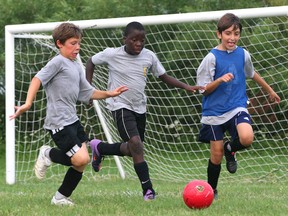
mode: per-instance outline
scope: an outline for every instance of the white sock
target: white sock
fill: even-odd
[[[47,149],[46,149],[44,153],[45,157],[47,157],[50,161],[51,159],[49,155],[51,148]]]
[[[61,198],[66,198],[66,196],[62,195],[58,190],[55,194],[55,198],[58,200],[63,199]]]

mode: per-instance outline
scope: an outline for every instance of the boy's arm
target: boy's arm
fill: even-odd
[[[86,77],[87,81],[91,84],[92,82],[93,74],[95,66],[93,63],[91,58],[89,58],[86,64]]]
[[[221,77],[220,77],[217,79],[206,85],[206,89],[203,93],[203,95],[207,96],[208,95],[214,91],[221,83],[226,82],[226,83],[232,81],[230,80],[234,79],[234,77],[232,73],[229,73],[225,74]]]
[[[261,79],[261,76],[255,71],[253,79],[256,83],[260,86],[269,94],[269,98],[271,102],[281,103],[280,102],[280,98],[275,92],[266,82],[262,77]]]
[[[170,86],[176,87],[177,88],[181,88],[191,92],[195,92],[197,90],[205,90],[205,87],[199,86],[191,86],[187,84],[182,82],[175,78],[165,73],[166,74],[164,74],[158,77],[163,81],[163,82]]]
[[[91,99],[95,100],[106,99],[104,98],[114,97],[119,95],[128,90],[129,89],[125,86],[121,86],[111,91],[104,91],[95,89],[91,97]]]
[[[16,111],[13,115],[9,116],[10,120],[13,119],[14,119],[31,108],[32,105],[38,91],[41,85],[41,81],[36,77],[33,77],[33,79],[31,81],[28,91],[25,104],[24,104],[20,106],[15,106]]]

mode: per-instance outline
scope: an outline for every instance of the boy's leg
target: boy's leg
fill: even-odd
[[[217,199],[218,197],[217,191],[217,187],[221,169],[221,163],[223,156],[223,141],[221,140],[219,141],[211,141],[210,144],[210,158],[208,162],[207,175],[208,179],[208,183],[210,184],[214,191],[214,198]]]
[[[225,130],[223,126],[224,125],[209,125],[203,124],[201,130],[200,128],[199,137],[199,141],[203,142],[204,143],[210,143],[210,157],[208,162],[207,173],[207,181],[211,186],[213,188],[214,194],[214,199],[218,199],[218,194],[217,187],[220,174],[221,170],[221,162],[223,158],[223,138]]]
[[[228,145],[229,151],[230,149],[233,153],[234,152],[244,149],[248,147],[252,144],[254,137],[253,129],[251,125],[252,123],[251,117],[248,113],[244,112],[240,112],[230,120],[231,123],[229,128],[229,132],[232,138],[232,140],[230,143],[230,148]]]
[[[214,198],[217,199],[218,197],[217,187],[220,174],[221,170],[221,164],[213,164],[209,158],[207,170],[207,172],[208,181],[207,181],[211,186],[214,192]]]
[[[101,168],[102,160],[104,160],[104,155],[111,155],[124,156],[122,153],[120,148],[121,148],[122,143],[112,143],[114,144],[105,143],[98,139],[94,139],[90,141],[90,146],[92,153],[92,166],[95,172],[99,172]]]
[[[235,117],[230,120],[231,123],[229,127],[229,132],[232,138],[231,142],[227,141],[224,145],[224,149],[226,161],[226,165],[227,169],[230,173],[235,173],[237,170],[237,162],[235,154],[238,151],[244,149],[248,147],[252,144],[254,137],[253,130],[251,124],[251,118],[249,114],[245,112],[239,112]]]
[[[70,167],[67,172],[61,185],[55,195],[51,200],[51,204],[60,205],[73,205],[73,202],[68,198],[73,192],[79,183],[82,178],[83,171],[90,160],[88,151],[87,150],[86,143],[88,139],[84,130],[82,126],[79,121],[78,121],[73,124],[66,127],[63,131],[63,133],[53,137],[56,144],[61,150],[63,152],[70,158],[71,163],[73,167]],[[51,157],[53,155],[52,151],[50,155]]]
[[[155,192],[153,188],[152,182],[150,178],[148,165],[146,161],[144,159],[144,144],[141,140],[140,136],[133,136],[128,142],[128,147],[130,150],[133,160],[134,165],[134,169],[139,179],[142,188],[144,200],[146,201],[155,199]]]
[[[57,192],[56,192],[51,201],[51,204],[60,205],[73,205],[73,203],[71,199],[69,199],[69,198],[81,180],[82,178],[83,172],[86,166],[89,162],[89,156],[85,142],[82,145],[80,149],[71,156],[71,161],[74,167],[70,167],[67,171],[63,181]]]
[[[51,201],[51,204],[60,205],[72,205],[74,204],[70,198],[69,200],[69,198],[77,186],[80,181],[81,181],[83,172],[80,172],[75,169],[72,167],[70,167],[67,171],[63,181],[57,192],[56,192]]]
[[[42,180],[45,176],[47,168],[52,164],[52,162],[49,156],[48,156],[51,149],[51,147],[47,145],[43,145],[40,149],[39,154],[36,161],[34,168],[34,170],[36,177],[40,180]]]
[[[60,165],[70,166],[72,165],[71,160],[71,158],[64,153],[64,152],[59,149],[55,148],[50,148],[52,149],[48,149],[45,153],[46,156],[50,158],[53,163],[62,164]]]
[[[144,162],[134,164],[134,168],[137,175],[140,181],[143,193],[144,200],[150,200],[155,199],[155,191],[153,190],[153,186],[151,180],[150,180],[148,164],[147,165],[146,161],[142,161]]]
[[[124,155],[132,156],[135,171],[139,179],[142,188],[144,200],[150,200],[155,199],[155,192],[150,178],[148,165],[144,158],[144,138],[146,123],[146,114],[139,114],[129,110],[125,109],[121,109],[111,113],[117,125],[118,130],[121,137],[125,142],[120,145],[120,152]]]

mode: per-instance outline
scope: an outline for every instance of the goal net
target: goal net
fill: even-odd
[[[217,20],[226,12],[233,12],[242,19],[243,29],[239,45],[244,47],[251,53],[255,68],[260,74],[273,88],[282,99],[281,103],[277,105],[268,103],[268,96],[253,82],[247,79],[247,92],[250,101],[249,110],[252,116],[255,135],[255,140],[251,148],[237,153],[237,158],[239,164],[237,174],[231,175],[226,171],[224,158],[222,164],[221,181],[273,181],[287,178],[288,156],[287,124],[288,108],[288,51],[288,23],[287,18],[288,6],[281,7],[259,8],[237,10],[165,15],[97,20],[75,21],[84,31],[84,36],[79,57],[85,68],[85,63],[91,56],[107,47],[117,47],[122,45],[122,30],[130,21],[138,21],[144,24],[147,34],[146,48],[153,50],[158,56],[166,69],[168,74],[192,85],[196,85],[196,71],[201,61],[208,52],[220,42],[216,37],[216,28]],[[25,102],[29,84],[33,76],[58,52],[52,41],[51,32],[59,23],[41,23],[43,24],[16,25],[6,26],[6,166],[6,180],[9,185],[19,181],[27,181],[34,178],[33,166],[37,158],[39,148],[44,144],[55,146],[49,135],[42,129],[46,110],[46,97],[44,92],[41,88],[33,105],[30,110],[15,120],[9,122],[9,117],[14,111],[14,105],[21,104]],[[152,76],[148,76],[146,92],[148,100],[147,113],[147,122],[145,142],[145,158],[148,163],[152,180],[163,179],[167,181],[189,181],[193,179],[206,179],[206,173],[209,155],[209,145],[201,143],[197,140],[200,127],[202,96],[198,93],[192,94],[181,89],[171,88]],[[94,137],[110,142],[119,142],[120,138],[110,114],[106,108],[104,101],[94,101],[94,107],[79,103],[77,106],[80,119],[90,137]],[[105,157],[101,172],[95,173],[89,165],[84,175],[88,179],[103,178],[108,178],[119,175],[123,178],[137,178],[130,157],[114,157]],[[105,66],[97,66],[94,75],[93,84],[96,88],[105,90],[107,85],[107,76],[108,72]],[[48,179],[65,173],[66,168],[55,164],[46,171]]]

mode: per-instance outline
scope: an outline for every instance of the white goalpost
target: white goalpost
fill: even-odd
[[[288,109],[288,51],[288,6],[272,7],[191,13],[91,20],[71,21],[82,29],[84,33],[79,59],[83,64],[83,69],[88,58],[107,47],[119,47],[122,43],[122,30],[130,21],[140,21],[144,26],[147,33],[146,48],[153,50],[158,56],[168,74],[194,86],[196,82],[196,70],[204,56],[220,42],[216,37],[216,22],[225,12],[233,12],[242,19],[243,29],[239,45],[244,47],[251,53],[255,68],[280,96],[283,101],[278,105],[268,103],[267,94],[252,82],[247,81],[247,92],[250,103],[248,108],[252,116],[255,135],[255,141],[250,149],[237,153],[239,167],[237,173],[232,175],[227,172],[221,172],[222,181],[276,181],[287,177],[288,157],[287,123]],[[62,22],[10,25],[5,26],[5,45],[6,121],[6,184],[13,184],[17,181],[27,181],[34,178],[33,168],[39,149],[44,144],[55,146],[50,137],[42,128],[46,110],[46,97],[44,91],[40,89],[31,109],[15,120],[9,120],[9,116],[14,113],[14,106],[24,103],[31,78],[59,51],[55,48],[51,35],[52,30]],[[206,179],[206,172],[209,155],[209,145],[198,142],[198,134],[200,126],[202,96],[198,93],[192,95],[181,89],[171,88],[165,85],[153,76],[148,76],[146,92],[148,97],[147,116],[147,124],[145,142],[145,157],[149,165],[150,174],[152,179],[164,179],[168,181],[187,181],[193,179]],[[77,107],[80,119],[90,137],[96,137],[110,143],[121,141],[109,111],[105,107],[105,101],[95,101],[92,107],[79,103]],[[127,157],[118,157],[105,157],[102,170],[96,174],[89,166],[85,172],[84,177],[91,179],[100,178],[108,178],[119,175],[123,178],[136,178],[131,159]],[[106,89],[108,77],[107,67],[102,66],[96,66],[92,84],[99,89]],[[63,174],[64,166],[54,165],[47,170],[47,179]],[[223,169],[227,169],[223,160]]]

